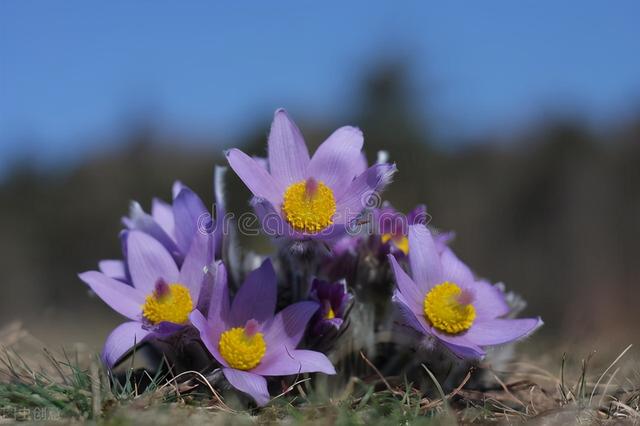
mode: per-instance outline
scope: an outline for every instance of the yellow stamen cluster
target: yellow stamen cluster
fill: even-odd
[[[146,297],[142,310],[144,318],[153,324],[157,324],[161,322],[169,322],[177,324],[182,324],[187,322],[190,314],[193,309],[193,302],[188,288],[181,284],[174,283],[168,285],[166,293],[160,294],[155,292]]]
[[[282,209],[286,219],[292,227],[298,231],[310,233],[316,233],[321,231],[333,223],[332,219],[336,211],[336,204],[333,192],[330,188],[323,183],[318,181],[309,186],[309,181],[303,180],[289,186],[285,191]]]
[[[468,330],[471,326],[475,318],[476,314],[474,306],[469,303],[461,303],[462,290],[457,284],[449,282],[445,282],[435,286],[429,291],[425,297],[423,305],[425,316],[432,325],[437,329],[446,333],[455,334]]]
[[[333,309],[329,306],[327,313],[325,314],[325,318],[323,319],[330,320],[335,318],[335,313]]]
[[[249,337],[246,332],[244,327],[236,327],[223,332],[220,337],[218,349],[221,355],[231,367],[240,370],[249,370],[257,366],[263,358],[266,351],[266,345],[262,333],[256,332]]]
[[[409,242],[407,236],[401,235],[395,235],[390,233],[386,233],[381,236],[381,240],[383,244],[387,243],[387,242],[391,241],[394,246],[401,251],[407,256],[409,252]]]

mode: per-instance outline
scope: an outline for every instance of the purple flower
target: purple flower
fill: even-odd
[[[164,335],[173,333],[188,324],[189,314],[197,308],[203,293],[202,289],[208,281],[207,269],[212,260],[213,238],[210,234],[197,234],[192,243],[180,268],[165,247],[155,239],[142,231],[133,230],[128,232],[125,242],[127,257],[127,265],[131,278],[131,285],[112,278],[101,272],[91,271],[79,274],[80,279],[86,283],[101,299],[117,312],[131,320],[115,328],[107,339],[102,354],[104,361],[110,368],[137,343],[154,335]]]
[[[332,283],[314,278],[310,294],[310,299],[320,303],[320,309],[317,311],[312,320],[314,334],[321,335],[331,328],[338,329],[342,326],[346,311],[353,296],[347,292],[346,283],[342,281]]]
[[[335,369],[326,356],[320,352],[296,349],[304,333],[309,320],[319,307],[316,302],[302,302],[290,305],[275,315],[277,290],[276,275],[270,260],[265,260],[259,268],[250,273],[230,304],[225,273],[217,275],[214,285],[212,302],[206,319],[198,310],[191,314],[191,322],[199,330],[202,341],[213,356],[222,366],[222,372],[230,384],[235,388],[250,395],[260,405],[264,405],[270,399],[265,376],[284,376],[310,372],[321,372],[335,375]]]
[[[426,224],[427,220],[426,205],[419,205],[406,215],[403,214],[394,209],[390,204],[386,204],[382,208],[372,211],[375,232],[380,240],[382,252],[386,254],[391,253],[400,256],[405,256],[409,254],[408,233],[408,229],[409,225],[422,224]]]
[[[501,291],[487,282],[477,281],[468,267],[457,258],[449,248],[439,253],[430,231],[423,225],[411,225],[409,229],[409,260],[412,276],[407,275],[397,262],[393,255],[388,255],[395,275],[397,288],[394,292],[393,300],[399,311],[403,323],[411,327],[421,334],[434,337],[457,355],[464,358],[477,358],[485,355],[484,347],[503,344],[528,336],[542,324],[541,318],[519,319],[502,319],[510,310]]]
[[[222,246],[223,227],[220,219],[220,223],[214,223],[210,212],[198,195],[189,188],[176,180],[172,188],[173,198],[173,204],[169,204],[157,198],[152,199],[151,214],[145,213],[140,204],[135,201],[131,203],[129,217],[124,217],[122,221],[128,230],[139,230],[149,235],[161,243],[180,267],[196,234],[212,233],[214,237],[212,241],[216,248],[216,258],[220,258]],[[111,278],[126,282],[131,282],[125,263],[120,260],[104,260],[99,263],[99,270]],[[220,182],[216,182],[216,217],[221,219],[224,215],[224,206]],[[216,167],[216,181],[218,181],[223,168]],[[128,231],[123,231],[125,240]],[[123,249],[126,258],[126,245]]]
[[[237,149],[232,149],[226,153],[229,164],[257,199],[254,204],[267,234],[277,236],[285,235],[295,240],[312,239],[332,239],[344,234],[345,230],[370,202],[372,198],[388,184],[396,169],[394,164],[377,164],[363,171],[363,159],[362,155],[363,135],[359,129],[347,126],[339,128],[318,148],[314,155],[310,158],[305,142],[299,130],[283,109],[278,109],[275,114],[268,140],[268,171],[264,165]]]

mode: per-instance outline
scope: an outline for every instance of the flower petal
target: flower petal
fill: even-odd
[[[221,330],[224,328],[229,319],[230,304],[229,299],[226,268],[222,262],[216,262],[215,279],[211,295],[211,302],[207,314],[207,319],[215,326],[219,325]]]
[[[231,385],[238,390],[251,396],[259,406],[263,406],[270,400],[270,396],[267,387],[266,379],[259,375],[250,372],[237,370],[230,368],[222,368],[223,373]]]
[[[441,253],[442,275],[442,281],[449,281],[461,285],[465,285],[474,281],[473,274],[466,264],[465,264],[455,255],[451,249],[447,248]],[[438,247],[437,246],[434,239],[434,247]]]
[[[213,255],[212,251],[213,247],[213,238],[211,234],[206,234],[196,233],[180,270],[178,282],[189,288],[193,302],[197,304],[207,268],[211,263],[213,259]]]
[[[314,154],[309,164],[308,177],[312,177],[322,182],[333,190],[337,199],[342,193],[352,182],[362,164],[362,156],[361,152],[363,144],[363,136],[361,130],[354,127],[346,126],[338,129],[331,134],[328,139],[321,144]]]
[[[523,338],[531,334],[543,324],[542,320],[539,318],[515,319],[496,319],[485,321],[478,321],[467,331],[466,336],[469,340],[478,345],[482,346],[503,344]]]
[[[436,248],[434,240],[430,231],[423,225],[420,224],[416,225],[410,225],[408,234],[409,242],[409,259],[413,280],[424,293],[428,292],[433,286],[442,282],[442,267],[440,257]]]
[[[274,179],[279,182],[287,186],[293,183],[306,179],[306,174],[309,163],[309,154],[303,137],[299,129],[284,109],[279,109],[275,112],[268,140],[268,152],[269,168]]]
[[[334,223],[339,224],[349,224],[353,222],[366,207],[375,207],[379,200],[380,194],[384,187],[390,183],[393,176],[397,170],[394,164],[375,164],[363,173],[356,177],[336,199],[336,214],[334,218]]]
[[[126,317],[135,320],[140,318],[141,308],[145,301],[145,296],[138,289],[126,284],[108,277],[100,272],[94,271],[90,271],[79,274],[79,278],[83,281],[106,303],[117,312]]]
[[[176,240],[179,248],[183,254],[187,254],[194,236],[198,233],[206,233],[211,229],[212,221],[211,215],[207,208],[197,194],[187,187],[183,186],[173,203],[173,212],[175,227]]]
[[[260,364],[251,371],[255,373],[266,376],[284,376],[304,373],[321,372],[327,374],[336,374],[335,368],[329,359],[323,354],[317,351],[305,350],[290,350],[286,351],[282,350],[266,356]]]
[[[120,358],[136,345],[142,342],[151,332],[144,329],[140,322],[133,321],[124,323],[115,328],[107,338],[101,355],[103,362],[110,368],[114,366]]]
[[[151,294],[158,279],[162,279],[169,283],[177,282],[179,278],[179,272],[175,262],[165,247],[152,237],[140,231],[130,231],[127,237],[127,262],[133,284],[138,289],[142,291],[145,295]]]
[[[99,262],[99,270],[105,275],[111,278],[121,281],[127,281],[126,273],[125,264],[122,260],[103,260]]]
[[[510,310],[510,308],[506,301],[505,296],[499,288],[485,281],[476,281],[466,287],[472,291],[474,295],[473,305],[476,311],[476,315],[478,319],[493,319],[507,314]]]
[[[210,353],[218,362],[224,366],[228,366],[226,361],[219,352],[218,347],[220,331],[215,329],[217,324],[208,321],[199,310],[194,310],[189,317],[191,324],[199,331],[202,342]]]
[[[138,230],[144,232],[160,242],[169,252],[177,258],[180,257],[178,247],[174,241],[156,221],[152,216],[147,214],[137,202],[132,202],[130,205],[130,210],[129,217],[123,218],[123,222],[128,229],[133,230]]]
[[[277,181],[258,163],[253,159],[238,149],[232,149],[226,152],[226,156],[230,166],[252,193],[257,197],[265,199],[274,205],[279,207],[282,202],[282,198],[286,187]]]
[[[422,313],[417,312],[411,308],[409,303],[401,292],[395,289],[392,299],[395,308],[396,308],[398,315],[397,319],[403,324],[412,328],[422,334],[429,333],[431,327],[426,322]]]
[[[416,284],[407,274],[398,263],[393,255],[388,255],[388,256],[398,289],[403,296],[412,312],[421,312],[426,292],[420,290]]]
[[[272,318],[275,312],[277,291],[277,286],[276,275],[271,262],[268,258],[262,264],[259,268],[251,272],[235,296],[231,307],[230,318],[230,326],[244,326],[249,319],[254,319],[260,323],[263,323]]]
[[[158,225],[164,230],[166,234],[175,239],[175,226],[174,219],[173,210],[171,205],[157,198],[153,198],[152,202],[151,215]]]
[[[466,333],[455,335],[444,333],[432,328],[434,334],[438,338],[457,356],[461,358],[481,358],[485,356],[486,352],[468,337]]]
[[[312,316],[319,309],[319,304],[315,302],[307,301],[293,304],[286,307],[275,316],[273,320],[264,325],[264,336],[267,347],[267,353],[274,351],[282,351],[285,347],[289,350],[294,350],[297,346],[302,338],[307,325]]]

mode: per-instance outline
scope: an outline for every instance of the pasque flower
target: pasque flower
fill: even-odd
[[[346,228],[362,211],[373,197],[389,183],[395,171],[395,164],[377,164],[362,171],[363,159],[362,155],[363,135],[359,129],[347,126],[339,128],[318,148],[314,155],[310,158],[305,142],[298,128],[283,109],[278,109],[275,114],[268,140],[268,170],[264,165],[237,149],[231,149],[226,154],[229,164],[257,199],[256,208],[263,221],[263,227],[268,234],[298,239],[334,238],[343,234]]]
[[[107,339],[102,354],[103,359],[109,367],[113,366],[118,360],[136,344],[154,335],[164,335],[173,333],[188,324],[190,315],[198,306],[202,288],[207,282],[207,268],[212,260],[213,238],[210,234],[196,234],[180,268],[176,263],[172,256],[160,242],[142,231],[134,230],[128,232],[124,243],[126,250],[126,263],[131,279],[131,284],[121,282],[95,270],[79,274],[80,278],[106,303],[117,312],[130,319],[113,330]]]
[[[386,252],[401,256],[405,256],[409,254],[408,233],[408,229],[409,225],[420,224],[426,224],[427,216],[425,205],[419,205],[406,215],[399,212],[387,203],[380,208],[372,211],[375,231],[380,240],[382,250]]]
[[[172,187],[172,204],[167,203],[158,198],[152,198],[151,214],[146,213],[138,202],[132,201],[129,216],[122,219],[127,230],[123,231],[122,240],[126,240],[128,230],[139,230],[156,239],[171,255],[177,264],[181,265],[196,234],[210,233],[215,237],[211,240],[216,249],[215,257],[219,258],[223,243],[223,227],[221,223],[214,223],[211,213],[197,194],[177,180]],[[104,260],[99,262],[99,270],[109,277],[126,282],[130,282],[129,272],[125,261],[119,260]],[[224,202],[219,181],[224,168],[216,167],[216,185],[215,198],[216,218],[220,221],[224,214]],[[123,249],[126,258],[126,244],[123,244]]]
[[[393,300],[401,315],[402,322],[422,334],[435,338],[457,355],[466,358],[477,358],[485,355],[484,347],[507,343],[529,335],[543,324],[540,318],[518,319],[509,319],[501,318],[509,312],[509,308],[501,291],[487,282],[476,280],[468,267],[458,259],[449,248],[439,252],[430,231],[423,225],[411,225],[408,232],[409,246],[409,260],[412,276],[410,277],[400,266],[393,255],[389,255],[397,286],[394,292]]]
[[[346,312],[353,297],[347,290],[345,281],[329,282],[315,278],[313,281],[310,293],[310,299],[319,303],[320,307],[312,319],[312,330],[314,334],[320,335],[332,328],[339,329],[343,324]]]
[[[192,324],[199,330],[202,341],[213,356],[222,366],[222,372],[230,384],[235,388],[250,395],[260,405],[266,404],[270,398],[265,377],[294,375],[299,373],[320,372],[335,375],[335,369],[326,356],[320,352],[296,349],[304,333],[309,320],[318,308],[318,304],[310,301],[293,304],[275,314],[277,291],[276,275],[270,260],[265,260],[259,268],[250,273],[230,304],[225,273],[217,274],[212,295],[212,301],[206,318],[198,311],[194,311],[190,316]]]

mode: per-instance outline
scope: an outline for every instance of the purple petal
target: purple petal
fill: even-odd
[[[368,167],[368,161],[366,155],[362,152],[361,151],[359,158],[359,159],[354,165],[354,178],[365,172]]]
[[[153,217],[144,212],[141,206],[136,202],[132,202],[130,206],[130,218],[123,218],[123,221],[129,230],[138,230],[144,232],[160,242],[170,253],[175,254],[179,253],[178,247],[174,241],[156,221]]]
[[[176,240],[182,253],[187,253],[194,237],[198,233],[206,233],[211,226],[211,215],[199,196],[187,187],[183,187],[173,203],[173,212],[175,227]]]
[[[306,179],[306,174],[309,163],[309,154],[305,142],[299,129],[288,115],[284,109],[279,109],[275,112],[268,140],[268,152],[269,168],[274,179],[279,182],[287,186],[293,183]]]
[[[493,319],[507,314],[510,310],[510,308],[506,301],[505,297],[501,290],[495,286],[485,281],[476,281],[466,287],[472,291],[474,295],[473,305],[476,311],[476,315],[478,319]]]
[[[442,275],[442,281],[449,281],[461,285],[465,285],[474,281],[473,275],[468,266],[458,259],[451,249],[447,248],[441,253]]]
[[[497,345],[506,343],[526,337],[532,333],[543,324],[541,318],[531,318],[527,319],[496,319],[485,321],[478,321],[467,331],[466,336],[472,342],[480,346]]]
[[[238,149],[232,149],[226,152],[226,156],[230,166],[252,193],[257,197],[267,200],[275,206],[280,206],[282,202],[282,198],[286,187],[277,181],[259,164],[253,159]]]
[[[250,372],[242,371],[230,368],[222,368],[223,373],[231,385],[238,390],[251,396],[259,406],[262,406],[269,402],[270,396],[267,387],[266,379],[259,375]]]
[[[127,238],[127,260],[128,266],[132,280],[134,286],[145,294],[151,294],[158,279],[162,279],[168,283],[175,283],[179,278],[179,272],[174,260],[166,249],[156,240],[150,236],[140,231],[130,231]]]
[[[230,316],[230,326],[244,326],[249,319],[254,319],[260,323],[263,323],[272,318],[275,312],[277,291],[277,286],[276,275],[271,262],[268,258],[262,264],[259,268],[251,272],[235,296],[231,307]]]
[[[159,199],[155,198],[152,201],[151,215],[158,225],[164,230],[166,234],[175,239],[175,227],[173,211],[171,205]]]
[[[185,188],[181,181],[177,180],[173,183],[172,188],[172,199],[175,199],[179,194],[183,188]]]
[[[143,341],[151,332],[142,328],[142,323],[133,321],[135,322],[127,322],[120,325],[113,330],[107,338],[102,353],[102,359],[109,368],[116,364],[118,360],[132,348]]]
[[[431,232],[423,225],[410,225],[408,234],[409,242],[409,258],[413,280],[425,294],[435,285],[442,282],[442,265]]]
[[[140,319],[141,308],[145,301],[145,295],[135,288],[126,284],[108,277],[100,272],[94,271],[90,271],[79,274],[79,278],[83,281],[106,303],[117,312],[133,320]]]
[[[333,190],[337,199],[341,194],[350,185],[357,173],[362,163],[362,156],[361,152],[363,144],[363,136],[361,131],[354,127],[346,126],[338,129],[324,142],[319,146],[309,164],[308,175],[322,182]]]
[[[396,289],[392,298],[392,300],[399,316],[398,319],[401,323],[410,327],[422,334],[429,333],[431,328],[426,322],[422,313],[416,311],[410,307],[410,304],[402,294]]]
[[[199,331],[202,342],[210,353],[218,362],[224,366],[228,366],[226,361],[219,352],[218,347],[221,332],[215,328],[216,324],[209,321],[203,316],[201,312],[194,310],[189,317],[191,324]]]
[[[225,217],[226,213],[225,196],[226,192],[225,189],[224,180],[229,168],[216,165],[214,169],[214,196],[215,204],[214,208],[215,212],[215,218],[212,231],[214,236],[213,242],[215,247],[214,254],[216,258],[220,258],[223,247],[223,239],[225,231],[225,226],[226,222]]]
[[[292,350],[296,348],[303,336],[308,322],[319,307],[318,303],[309,301],[296,303],[288,306],[277,314],[272,321],[265,324],[264,331],[264,336],[267,347],[267,354],[273,351],[281,351],[285,348]]]
[[[421,290],[411,278],[405,272],[398,263],[393,255],[387,255],[392,268],[398,288],[406,300],[409,307],[413,312],[421,312],[424,299],[426,295],[426,291]]]
[[[194,237],[179,274],[179,278],[178,282],[189,288],[192,299],[194,303],[198,301],[205,274],[205,268],[209,266],[213,259],[212,248],[213,250],[212,240],[213,238],[211,234],[205,234],[197,233]]]
[[[336,200],[336,214],[333,221],[337,224],[347,224],[352,222],[362,211],[365,207],[373,207],[377,204],[380,193],[391,180],[393,175],[396,171],[395,165],[385,164],[376,164],[354,179]]]
[[[440,340],[444,342],[449,349],[456,355],[462,358],[481,358],[487,353],[467,336],[468,332],[456,335],[452,335],[444,333],[432,328],[433,332]]]
[[[327,374],[336,374],[335,369],[330,360],[323,354],[317,351],[305,350],[291,350],[277,352],[265,357],[259,365],[252,370],[254,373],[266,376],[284,376],[302,373],[321,372]]]
[[[127,281],[126,274],[125,263],[120,260],[101,260],[98,265],[101,272],[105,275],[111,278],[121,281]]]

